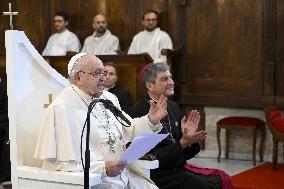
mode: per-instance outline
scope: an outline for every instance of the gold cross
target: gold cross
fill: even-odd
[[[49,104],[45,104],[44,103],[44,108],[49,108],[47,107],[51,104],[52,100],[52,94],[48,94]]]

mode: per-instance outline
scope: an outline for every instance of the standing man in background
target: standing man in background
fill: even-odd
[[[97,14],[93,19],[92,27],[93,27],[95,31],[94,31],[93,35],[90,36],[85,39],[83,47],[81,51],[81,52],[96,55],[113,54],[117,54],[117,52],[115,52],[120,50],[119,40],[116,36],[112,35],[110,31],[107,29],[108,25],[106,17],[103,15]]]
[[[65,56],[68,51],[75,52],[79,52],[81,47],[80,41],[76,35],[67,29],[67,27],[69,23],[69,17],[66,12],[60,11],[55,14],[54,21],[54,25],[56,32],[57,33],[55,33],[49,37],[47,44],[42,54],[44,56]]]
[[[161,50],[164,49],[173,49],[173,46],[172,41],[168,34],[160,29],[158,26],[158,13],[153,10],[149,10],[143,15],[142,20],[142,24],[144,27],[144,31],[142,31],[135,35],[129,48],[128,53],[129,54],[136,54],[143,53],[147,52],[152,58],[154,62],[154,63],[159,62],[167,63],[167,61],[166,56],[161,55]]]

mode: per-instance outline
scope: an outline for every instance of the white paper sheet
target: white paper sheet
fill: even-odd
[[[137,160],[148,152],[153,148],[160,142],[168,136],[168,134],[142,134],[141,136],[135,137],[131,144],[126,150],[122,157],[121,156],[121,160],[127,161],[128,164],[133,162]]]

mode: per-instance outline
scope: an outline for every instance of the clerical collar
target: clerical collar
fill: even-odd
[[[109,87],[104,87],[104,90],[108,91],[113,88],[115,87],[115,83],[113,86]]]
[[[76,86],[76,85],[71,84],[71,87],[78,96],[79,94],[80,99],[81,97],[83,101],[87,103],[88,106],[95,98],[87,94]]]

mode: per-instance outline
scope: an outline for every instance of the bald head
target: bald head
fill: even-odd
[[[106,17],[104,15],[100,14],[99,14],[95,16],[94,17],[93,19],[94,21],[99,20],[106,20]]]
[[[93,19],[93,23],[92,25],[98,37],[102,36],[106,31],[107,29],[107,21],[105,16],[100,14],[96,15]]]

